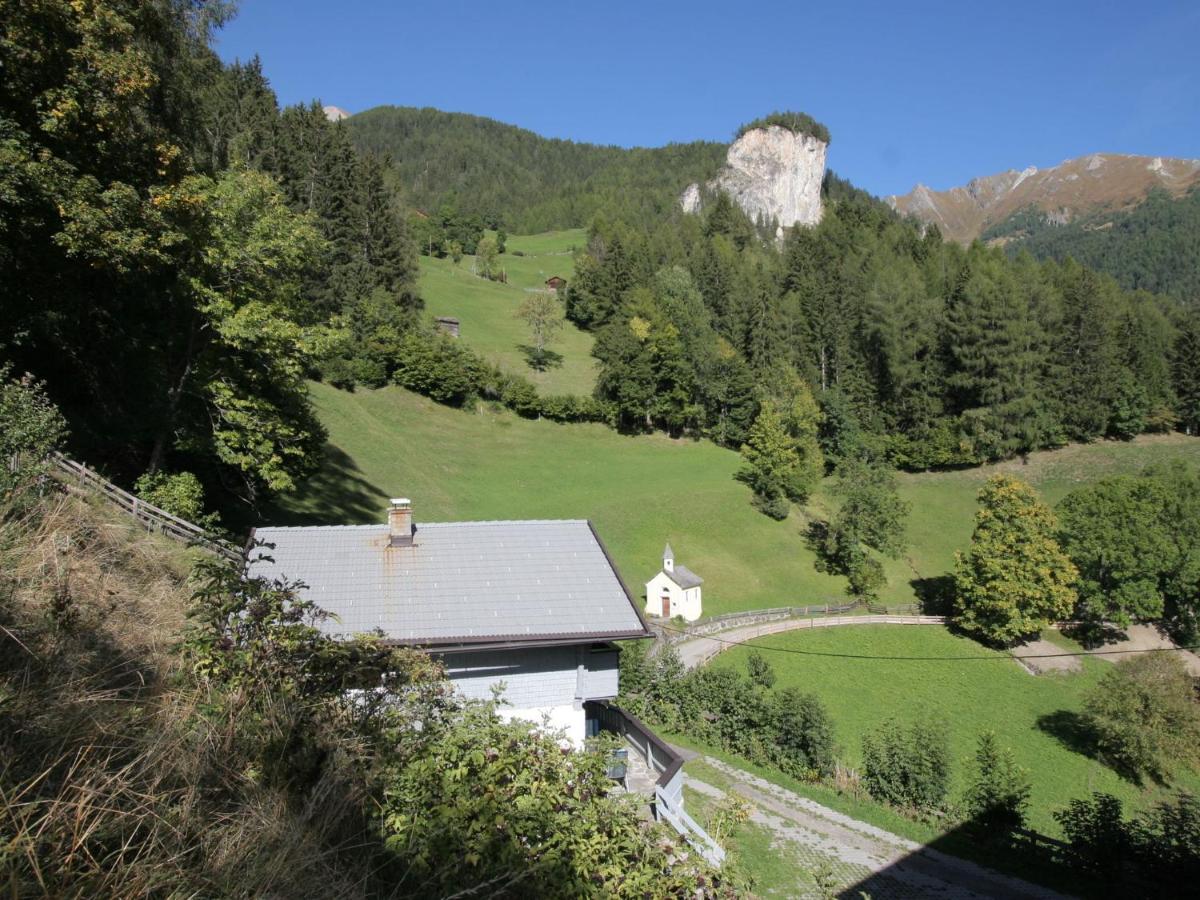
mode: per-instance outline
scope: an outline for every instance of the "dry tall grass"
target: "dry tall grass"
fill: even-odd
[[[23,512],[0,510],[0,895],[72,897],[354,897],[389,894],[385,859],[362,812],[366,805],[351,760],[327,759],[317,780],[298,791],[269,787],[237,751],[237,723],[203,715],[207,699],[183,670],[177,649],[190,593],[190,553],[78,499],[55,494]]]

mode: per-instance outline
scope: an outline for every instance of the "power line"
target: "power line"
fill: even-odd
[[[1200,648],[1200,644],[1180,647],[1160,647],[1137,649],[1122,649],[1089,651],[1066,651],[1059,653],[1021,655],[998,653],[993,656],[890,656],[846,653],[788,648],[751,644],[749,640],[730,640],[708,635],[693,636],[693,640],[709,640],[732,646],[749,646],[757,650],[821,657],[884,661],[992,661],[1004,659],[1014,659],[1023,660],[1115,655],[1135,653],[1192,651]],[[686,635],[687,631],[667,625],[659,625],[663,629]]]

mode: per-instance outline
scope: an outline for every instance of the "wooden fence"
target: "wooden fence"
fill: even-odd
[[[186,544],[199,546],[234,562],[242,562],[243,550],[231,543],[216,537],[204,529],[141,499],[110,482],[91,469],[55,451],[50,455],[51,475],[68,487],[99,496],[126,513],[148,530],[159,533]]]
[[[864,608],[870,615],[916,616],[923,614],[919,604],[889,606],[852,601],[839,604],[826,603],[803,606],[789,606],[756,610],[741,611],[707,617],[685,625],[660,628],[661,638],[668,643],[677,643],[741,626],[774,621],[845,615]],[[657,623],[651,619],[652,628]]]

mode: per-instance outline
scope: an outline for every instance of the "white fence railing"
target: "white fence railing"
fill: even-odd
[[[654,792],[654,810],[656,817],[666,821],[698,852],[712,865],[720,866],[726,855],[724,849],[684,810],[682,758],[637,717],[608,701],[595,701],[592,707],[604,730],[621,735],[643,758],[649,768],[659,775]]]

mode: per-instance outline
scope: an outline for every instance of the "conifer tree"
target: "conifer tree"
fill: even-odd
[[[889,470],[857,458],[849,458],[840,462],[836,471],[835,494],[841,498],[841,504],[829,522],[823,549],[823,557],[819,564],[846,576],[849,581],[849,594],[860,597],[873,597],[885,582],[882,565],[867,549],[897,559],[904,551],[904,534],[909,505],[898,496],[894,477]]]
[[[787,486],[800,462],[793,439],[788,433],[783,419],[772,403],[764,403],[741,450],[744,464],[736,476],[754,490],[754,506],[773,519],[785,519],[789,511]]]
[[[1042,445],[1046,429],[1039,415],[1039,377],[1045,362],[1028,305],[1000,254],[976,246],[971,249],[966,270],[948,305],[946,317],[946,340],[949,362],[947,379],[955,412],[959,412],[965,437],[972,442],[980,459],[996,458]]]
[[[972,825],[982,830],[986,835],[998,837],[1008,834],[1023,825],[1031,791],[1028,772],[1018,765],[1011,750],[1000,747],[994,731],[986,731],[980,735],[975,756],[975,776],[966,793],[964,803]]]
[[[1069,437],[1078,440],[1093,440],[1107,432],[1116,388],[1121,382],[1116,332],[1115,285],[1069,260],[1061,268],[1059,277],[1063,300],[1062,324],[1055,340],[1056,397],[1062,410],[1063,422]]]
[[[1173,345],[1172,362],[1175,393],[1177,397],[1177,410],[1180,427],[1190,434],[1200,434],[1200,311],[1194,310],[1183,319]]]
[[[1077,598],[1074,585],[1079,575],[1074,565],[1057,544],[1057,519],[1029,485],[1008,475],[993,475],[978,494],[980,506],[970,547],[956,554],[955,579],[955,618],[958,626],[987,642],[1007,645],[1041,631],[1044,627],[1071,614]]]

